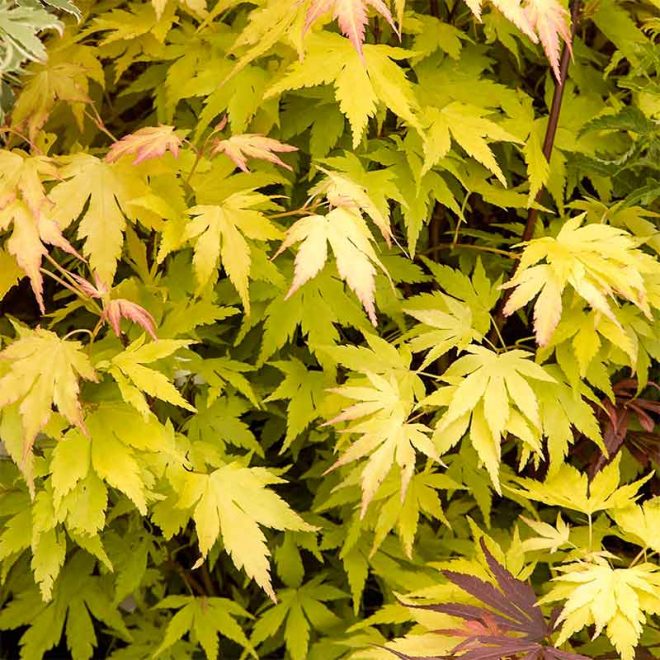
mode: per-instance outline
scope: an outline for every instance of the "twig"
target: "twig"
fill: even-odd
[[[571,56],[571,50],[568,45],[564,44],[561,57],[559,71],[559,78],[555,84],[542,150],[545,159],[549,164],[551,157],[560,115],[563,97]],[[532,238],[538,217],[538,205],[545,189],[541,188],[537,193],[533,204],[529,209],[525,227],[522,236],[522,242],[527,242]],[[502,329],[505,322],[504,310],[513,290],[509,288],[499,300],[493,318],[494,327],[489,335],[492,341]],[[571,0],[571,43],[574,39],[577,29],[581,0]],[[519,264],[515,263],[509,278],[514,277]]]

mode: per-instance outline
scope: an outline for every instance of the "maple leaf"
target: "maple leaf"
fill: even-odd
[[[45,192],[43,180],[59,178],[58,172],[52,160],[42,156],[29,156],[18,150],[10,151],[0,150],[0,230],[8,230],[11,224],[13,231],[6,244],[7,250],[15,259],[18,266],[28,276],[40,309],[44,314],[43,287],[43,277],[40,269],[42,258],[48,253],[44,244],[52,245],[78,257],[82,258],[64,237],[60,228],[51,215],[52,203]]]
[[[169,150],[174,157],[178,157],[182,139],[176,134],[173,126],[160,125],[156,127],[143,127],[119,140],[112,145],[105,157],[106,162],[112,163],[125,156],[135,156],[131,164],[136,165],[147,160],[161,157]]]
[[[94,82],[102,88],[105,84],[105,74],[99,59],[98,47],[76,43],[77,39],[64,39],[49,43],[48,58],[45,62],[33,66],[33,74],[25,77],[22,90],[11,113],[11,126],[20,131],[27,129],[29,139],[34,140],[58,102],[64,103],[71,112],[80,130],[82,131],[87,107],[91,102],[89,95],[90,80]]]
[[[238,568],[243,570],[261,586],[271,599],[276,600],[271,583],[266,538],[259,526],[283,530],[312,531],[316,529],[303,521],[280,497],[270,490],[266,486],[285,482],[263,468],[245,468],[236,463],[229,463],[209,474],[186,473],[182,475],[181,494],[178,504],[179,508],[192,508],[201,556],[198,565],[202,562],[215,542],[221,535],[224,547]]]
[[[37,434],[47,423],[51,416],[53,406],[72,424],[84,428],[81,405],[78,399],[79,391],[78,377],[92,381],[98,380],[96,374],[80,342],[62,339],[52,332],[43,329],[29,330],[16,325],[17,338],[0,353],[0,409],[18,402],[24,433],[23,445],[24,459],[30,453]]]
[[[412,352],[428,351],[419,369],[424,369],[430,364],[453,348],[464,349],[474,340],[480,340],[483,336],[473,328],[472,313],[469,306],[441,293],[436,293],[432,295],[422,295],[408,300],[404,311],[420,322],[400,338],[408,343]]]
[[[263,205],[268,199],[259,193],[233,193],[217,205],[202,205],[191,208],[188,212],[193,218],[187,225],[184,232],[184,240],[194,240],[193,264],[198,284],[199,291],[212,281],[220,260],[231,282],[238,292],[247,314],[250,312],[249,285],[249,278],[251,263],[251,249],[245,237],[263,241],[280,238],[282,233],[256,207]]]
[[[364,63],[363,43],[365,38],[365,28],[367,24],[367,7],[372,7],[388,22],[397,35],[401,36],[387,5],[383,0],[312,0],[307,11],[303,32],[305,33],[316,20],[324,14],[332,11],[333,18],[337,20],[342,33],[348,37]]]
[[[645,613],[654,614],[660,610],[660,570],[656,564],[644,563],[626,568],[612,569],[604,559],[596,557],[593,562],[577,562],[557,568],[563,574],[553,579],[556,584],[550,592],[538,602],[543,603],[567,600],[555,624],[562,626],[556,645],[561,645],[574,634],[586,626],[595,625],[594,638],[601,634],[603,629],[623,660],[634,660],[636,646],[642,632],[642,624],[646,622]]]
[[[167,357],[180,348],[187,346],[190,342],[182,340],[163,339],[144,344],[144,334],[124,350],[109,361],[102,361],[96,364],[97,368],[107,370],[116,381],[124,400],[142,413],[145,418],[150,415],[150,409],[144,394],[160,399],[195,413],[195,408],[185,400],[164,374],[154,369],[149,368],[144,365]]]
[[[291,64],[282,77],[265,92],[266,99],[288,90],[333,83],[337,102],[342,113],[347,117],[352,130],[354,149],[361,143],[370,116],[375,116],[379,104],[384,106],[417,130],[422,131],[418,116],[419,106],[413,86],[401,67],[396,65],[394,60],[403,60],[411,54],[406,50],[383,45],[364,45],[365,67],[359,55],[349,43],[339,35],[326,32],[311,33],[306,40],[306,50],[304,59]]]
[[[434,434],[441,454],[446,452],[458,442],[470,426],[470,439],[489,473],[494,486],[499,489],[498,473],[501,453],[501,439],[503,434],[508,432],[523,440],[531,450],[537,453],[541,452],[540,436],[542,428],[538,397],[528,380],[554,383],[555,379],[546,372],[544,368],[530,360],[528,353],[515,349],[499,354],[480,346],[469,346],[466,350],[470,353],[455,362],[443,373],[442,379],[451,384],[437,390],[423,401],[422,405],[447,405],[448,409],[437,423]]]
[[[103,304],[103,311],[101,319],[108,322],[117,336],[121,337],[121,319],[125,318],[141,326],[153,339],[157,339],[155,329],[155,321],[153,317],[146,309],[134,302],[121,298],[109,299],[107,286],[96,276],[94,286],[89,281],[74,273],[70,273],[85,294],[94,299],[101,299]]]
[[[657,532],[660,527],[660,497],[656,497],[644,502],[641,506],[635,504],[618,509],[611,509],[608,513],[627,537],[634,539],[636,543],[652,549],[656,552],[660,552],[660,537]]]
[[[216,660],[219,656],[218,635],[222,635],[235,642],[257,657],[251,644],[235,618],[252,618],[252,616],[235,601],[225,598],[214,597],[168,596],[155,605],[159,609],[179,609],[168,623],[161,643],[154,653],[155,658],[168,649],[187,632],[193,633],[197,638],[205,653],[208,660]]]
[[[130,202],[148,194],[149,190],[143,178],[137,174],[131,165],[122,162],[108,163],[87,154],[77,154],[70,157],[59,173],[64,180],[51,190],[49,196],[53,203],[52,216],[60,227],[65,228],[82,216],[78,225],[77,235],[84,240],[83,254],[89,258],[91,270],[107,285],[112,282],[122,250],[126,220],[125,214],[132,218],[138,217],[141,211]]]
[[[492,4],[509,20],[535,43],[540,41],[553,70],[556,79],[560,80],[559,61],[559,37],[565,42],[567,48],[571,48],[572,37],[569,25],[571,16],[558,0],[491,0]],[[484,0],[465,0],[467,4],[477,19],[481,20],[481,8]]]
[[[283,167],[289,170],[293,169],[278,157],[277,153],[289,153],[297,151],[297,147],[283,143],[275,139],[257,134],[234,135],[225,139],[217,139],[212,143],[211,155],[222,153],[232,160],[238,168],[244,172],[248,172],[247,163],[248,158],[261,159]]]
[[[590,515],[598,511],[626,507],[640,496],[636,492],[651,477],[652,473],[630,484],[619,486],[619,465],[621,457],[619,454],[614,460],[591,480],[572,466],[563,464],[543,482],[531,479],[514,477],[514,480],[523,488],[519,489],[508,487],[511,491],[530,499],[540,501],[553,506],[560,506]]]
[[[438,634],[455,636],[463,639],[451,652],[451,657],[459,657],[468,660],[495,660],[505,657],[523,657],[527,660],[587,660],[587,656],[561,651],[547,643],[551,633],[551,627],[545,619],[537,602],[536,596],[530,585],[518,579],[494,559],[482,536],[480,544],[495,584],[465,573],[442,569],[442,574],[451,582],[483,604],[479,606],[455,602],[451,603],[418,605],[407,604],[408,607],[442,613],[463,619],[466,623],[462,628],[436,630]],[[413,660],[411,656],[389,649],[402,659]]]
[[[324,630],[340,623],[340,619],[324,603],[347,598],[347,594],[330,584],[325,583],[321,575],[299,587],[282,589],[277,592],[279,602],[264,612],[255,624],[250,641],[255,646],[274,636],[284,625],[284,636],[287,650],[292,660],[305,660],[308,656],[311,628]]]
[[[40,658],[59,643],[65,630],[71,658],[90,658],[98,642],[92,616],[117,634],[130,640],[130,634],[119,611],[113,606],[107,580],[95,573],[97,566],[95,558],[85,552],[76,552],[68,561],[54,587],[52,601],[45,605],[38,589],[33,587],[21,592],[20,596],[4,606],[0,616],[0,630],[14,629],[29,624],[29,628],[21,637],[21,652],[25,657]]]
[[[528,526],[536,532],[539,536],[527,539],[523,543],[523,547],[524,551],[547,550],[550,552],[556,552],[558,548],[568,543],[570,534],[570,528],[563,520],[558,512],[555,527],[542,521],[532,520],[523,516],[520,517]]]
[[[650,275],[660,271],[657,261],[637,248],[635,239],[623,230],[602,224],[591,224],[581,226],[587,214],[581,214],[563,224],[556,238],[546,237],[530,241],[525,248],[515,274],[502,288],[514,288],[503,311],[507,317],[538,295],[534,310],[534,324],[537,341],[541,346],[546,345],[560,320],[562,312],[562,293],[569,284],[580,297],[618,326],[618,321],[606,298],[616,294],[631,302],[651,319],[651,312],[647,297],[646,282]],[[539,264],[543,259],[547,263]]]
[[[379,205],[371,198],[365,186],[360,184],[347,175],[318,167],[326,176],[309,191],[310,199],[321,195],[325,196],[330,207],[339,207],[361,211],[367,215],[379,229],[387,244],[391,245],[392,235],[387,204],[383,199]]]
[[[356,402],[325,424],[333,424],[365,418],[360,422],[350,426],[342,433],[359,434],[359,438],[349,446],[326,473],[367,456],[369,456],[360,476],[362,490],[361,517],[365,516],[368,505],[395,462],[401,471],[401,486],[400,495],[402,502],[413,474],[418,452],[434,460],[439,461],[437,450],[427,433],[431,432],[425,425],[407,422],[413,406],[415,381],[393,371],[385,376],[365,371],[366,378],[364,384],[344,386],[330,390]]]
[[[299,220],[290,228],[275,257],[282,253],[285,249],[298,242],[302,243],[295,259],[294,277],[287,298],[294,294],[300,287],[319,273],[326,263],[329,243],[335,256],[337,269],[340,276],[357,295],[373,325],[377,325],[375,306],[375,265],[386,272],[371,244],[373,238],[361,216],[353,210],[338,206],[325,215],[310,215]]]
[[[485,116],[490,113],[486,110],[470,104],[453,101],[441,109],[433,108],[426,109],[426,116],[430,125],[424,136],[424,163],[421,173],[423,175],[449,152],[452,138],[472,157],[491,171],[506,188],[507,183],[503,173],[487,141],[505,141],[520,143],[519,139]]]

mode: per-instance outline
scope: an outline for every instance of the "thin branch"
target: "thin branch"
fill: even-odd
[[[559,80],[555,84],[542,150],[546,161],[550,163],[552,153],[559,120],[564,92],[571,56],[571,50],[568,45],[564,44],[559,67],[560,71]],[[533,204],[529,209],[525,227],[522,236],[522,242],[528,242],[533,236],[538,216],[538,206],[544,191],[542,187],[537,193]],[[490,333],[493,340],[498,335],[494,330],[501,331],[505,322],[504,309],[514,289],[508,288],[499,300],[495,310],[493,320],[494,326]],[[581,0],[571,0],[571,42],[574,40],[578,24],[581,5]],[[519,264],[515,263],[509,277],[514,277]]]

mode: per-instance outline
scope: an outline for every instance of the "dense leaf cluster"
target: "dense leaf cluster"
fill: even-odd
[[[468,0],[81,0],[22,1],[0,7],[0,71],[6,103],[0,162],[0,646],[7,657],[126,658],[251,657],[305,660],[416,658],[655,658],[660,647],[658,365],[660,350],[659,177],[658,1]]]

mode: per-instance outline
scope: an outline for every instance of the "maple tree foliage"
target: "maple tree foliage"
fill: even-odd
[[[582,2],[558,0],[268,0],[224,3],[214,0],[37,0],[0,6],[0,649],[8,658],[281,658],[285,660],[494,659],[655,658],[660,647],[658,445],[660,318],[657,0]]]

